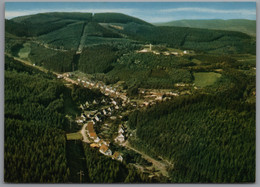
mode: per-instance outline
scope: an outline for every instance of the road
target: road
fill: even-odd
[[[132,147],[131,146],[128,142],[127,140],[126,142],[121,145],[136,152],[137,153],[141,154],[143,157],[143,158],[152,163],[155,169],[160,171],[164,176],[168,177],[167,166],[171,165],[170,164],[166,164],[165,162],[169,163],[166,161],[163,163],[162,161],[158,161],[152,158],[144,153],[139,151]],[[16,60],[40,70],[46,73],[47,72],[49,71],[45,69],[45,68],[37,66],[35,66],[28,61],[20,59],[21,58],[14,57],[9,54],[6,54],[11,57],[12,57]],[[86,132],[85,128],[86,130],[87,123],[85,123],[82,128],[80,132],[82,135],[83,139],[82,141],[87,143],[91,143],[90,142],[87,136]],[[64,80],[73,84],[78,84],[78,82],[67,77],[64,77]],[[53,74],[58,75],[62,75],[57,73],[52,71]]]
[[[86,134],[86,129],[85,131],[87,124],[88,123],[85,123],[82,128],[80,132],[82,134],[83,140],[82,141],[86,143],[90,143],[90,142]]]
[[[144,153],[139,151],[132,147],[131,146],[128,142],[127,140],[125,143],[121,144],[123,146],[127,148],[136,152],[137,153],[141,154],[143,158],[152,163],[155,169],[160,171],[162,174],[163,175],[167,177],[169,177],[167,170],[167,164],[163,163],[152,158]]]

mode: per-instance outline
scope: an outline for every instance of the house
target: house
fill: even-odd
[[[114,159],[118,160],[122,162],[123,160],[123,158],[119,152],[115,152],[112,157],[112,159]]]
[[[84,122],[84,118],[80,117],[77,117],[76,120],[77,123],[83,123]]]
[[[100,147],[99,152],[105,155],[111,156],[112,155],[112,151],[104,144]]]
[[[83,111],[84,109],[84,108],[82,104],[81,103],[80,107]]]
[[[144,102],[143,103],[144,106],[149,106],[149,102],[146,101]]]
[[[111,116],[110,119],[112,120],[116,120],[117,117],[115,116]]]
[[[121,124],[120,126],[119,124],[119,128],[118,132],[119,134],[122,133],[120,134],[124,133],[124,131]]]
[[[125,141],[125,139],[123,135],[124,134],[119,133],[119,134],[115,139],[116,143],[117,142],[123,143],[121,142]]]
[[[154,54],[159,55],[160,55],[160,52],[153,51]]]
[[[149,51],[147,49],[143,49],[137,52],[141,53],[145,53]]]
[[[98,116],[95,116],[95,120],[97,121],[101,121],[100,120]]]
[[[107,113],[105,109],[103,109],[103,114],[106,115]]]
[[[118,110],[119,108],[118,104],[117,106],[116,104],[115,109]]]
[[[95,148],[98,147],[96,148],[100,147],[99,144],[95,143],[93,143],[89,145],[91,146],[90,147]]]
[[[57,75],[58,80],[59,79],[63,78],[63,76],[61,75]]]
[[[81,117],[83,120],[86,120],[86,117],[82,112]]]
[[[95,100],[94,99],[93,104],[97,104],[97,101]]]
[[[102,139],[98,142],[99,147],[100,146],[104,145],[109,146],[109,142],[107,142]]]
[[[171,52],[171,54],[176,55],[178,55],[178,52]]]
[[[88,129],[89,133],[95,132],[94,129],[94,123],[92,122],[88,122],[87,127],[87,131]]]
[[[115,102],[113,99],[112,104],[116,105],[117,104],[116,101]]]
[[[101,103],[105,103],[106,102],[103,98],[101,102]]]
[[[100,140],[96,133],[95,132],[91,132],[89,133],[90,139],[91,137],[94,141],[94,142],[98,143]]]

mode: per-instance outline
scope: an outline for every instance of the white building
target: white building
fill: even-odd
[[[116,142],[120,142],[121,143],[125,141],[125,139],[123,135],[123,134],[120,133],[115,139]]]
[[[95,116],[95,120],[98,121],[100,120],[98,116]]]
[[[112,155],[112,151],[104,144],[100,147],[99,152],[105,155],[110,156]]]
[[[115,152],[112,157],[112,159],[114,159],[118,160],[122,162],[123,160],[123,158],[119,152]]]

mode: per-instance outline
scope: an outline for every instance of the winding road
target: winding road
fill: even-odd
[[[88,123],[85,123],[82,128],[80,132],[82,134],[83,140],[82,141],[86,143],[90,143],[90,142],[87,136],[86,132],[85,128],[86,130],[87,124]]]

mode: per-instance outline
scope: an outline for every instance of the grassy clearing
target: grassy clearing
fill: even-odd
[[[23,43],[23,48],[20,49],[18,53],[18,56],[21,58],[28,58],[29,55],[31,51],[31,48],[29,43],[25,43],[24,45]]]
[[[192,62],[197,63],[195,64],[200,65],[201,63],[201,61],[197,59],[192,59]]]
[[[74,133],[72,133],[66,134],[67,140],[81,140],[82,139],[82,135],[78,132]]]
[[[198,73],[194,73],[195,81],[195,85],[199,87],[204,87],[212,85],[216,82],[217,79],[221,77],[221,74],[212,72],[202,72]]]

